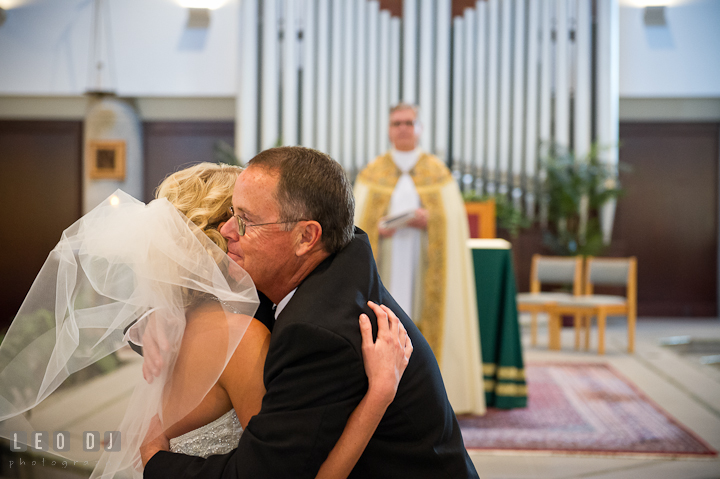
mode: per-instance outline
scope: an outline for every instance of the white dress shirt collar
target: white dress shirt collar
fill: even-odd
[[[297,290],[297,288],[295,288],[282,299],[276,306],[274,314],[276,321],[279,315],[288,303],[293,296]]]
[[[397,167],[401,170],[402,173],[408,173],[414,167],[418,160],[421,152],[420,148],[416,148],[410,151],[400,151],[393,148],[391,151],[392,158]]]

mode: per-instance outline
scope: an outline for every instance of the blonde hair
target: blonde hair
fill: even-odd
[[[228,209],[231,205],[232,194],[236,180],[242,170],[240,167],[224,164],[209,163],[205,162],[179,171],[167,177],[158,187],[155,194],[155,198],[165,198],[197,226],[204,231],[206,235],[224,251],[227,252],[227,242],[219,231],[220,223],[229,220],[230,216]]]

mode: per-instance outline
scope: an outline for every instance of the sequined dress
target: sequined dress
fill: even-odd
[[[236,414],[233,408],[221,417],[210,423],[175,438],[169,440],[171,452],[178,453],[206,458],[211,455],[221,454],[225,454],[237,447],[242,431],[242,427]]]

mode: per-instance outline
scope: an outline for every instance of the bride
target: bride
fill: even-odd
[[[31,410],[48,397],[72,374],[126,346],[128,337],[139,344],[142,337],[152,337],[162,347],[162,363],[144,364],[146,377],[160,376],[150,385],[139,379],[119,428],[122,445],[119,451],[105,451],[93,471],[93,477],[142,476],[141,446],[161,435],[174,438],[169,446],[175,451],[202,456],[225,453],[236,447],[243,427],[259,411],[264,390],[262,374],[270,336],[268,329],[255,318],[259,298],[249,275],[225,254],[227,245],[218,230],[227,219],[232,190],[240,168],[205,163],[171,175],[159,187],[156,200],[146,205],[119,191],[66,230],[32,286],[0,348],[0,435],[7,437],[21,430],[27,439],[43,426]],[[387,307],[370,304],[378,319],[378,339],[373,342],[369,319],[363,314],[359,319],[363,340],[363,357],[369,384],[368,391],[349,419],[345,430],[320,470],[317,477],[347,477],[392,400],[413,348],[401,324]],[[72,456],[76,451],[61,453]]]

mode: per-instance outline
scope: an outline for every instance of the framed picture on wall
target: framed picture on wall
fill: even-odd
[[[90,140],[88,147],[88,169],[90,179],[102,179],[125,180],[126,170],[126,144],[124,140]]]

